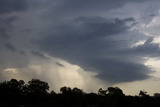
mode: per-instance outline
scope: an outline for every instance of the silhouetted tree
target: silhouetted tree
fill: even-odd
[[[55,95],[57,93],[52,90],[50,93],[51,95]]]
[[[108,94],[112,95],[116,95],[123,96],[124,95],[122,90],[120,88],[116,87],[108,87]]]
[[[0,100],[3,100],[9,107],[9,105],[12,106],[10,105],[14,106],[16,103],[20,103],[20,101],[23,97],[23,90],[24,82],[23,80],[19,80],[19,81],[15,79],[11,79],[10,81],[6,81],[2,83],[0,83]]]
[[[75,94],[81,95],[80,94],[82,95],[83,93],[84,95],[84,91],[76,87],[72,89],[72,93]]]
[[[71,94],[72,93],[72,89],[69,87],[63,86],[65,87],[61,87],[60,90],[61,93],[62,91],[62,94]]]
[[[23,90],[24,82],[25,81],[21,80],[17,81],[16,79],[11,79],[10,81],[6,81],[2,83],[0,83],[0,89],[2,90],[3,88],[4,92],[6,90],[7,92],[7,90],[20,92],[21,91]]]
[[[48,94],[49,86],[47,82],[41,81],[38,79],[32,79],[32,80],[27,83],[29,84],[26,84],[24,88],[25,90],[26,97],[25,98],[26,103],[28,103],[32,105],[41,106],[39,105],[44,106],[46,106],[42,104],[46,104],[47,101],[46,100],[48,96]]]
[[[160,93],[154,93],[154,97],[158,97],[156,98],[160,97]]]
[[[140,96],[145,97],[150,95],[147,95],[147,92],[143,90],[144,91],[140,90],[139,95]]]
[[[98,95],[100,95],[105,96],[107,91],[108,90],[103,90],[101,87],[98,91]]]
[[[38,79],[33,79],[27,83],[29,84],[27,85],[26,86],[29,94],[36,95],[41,95],[49,93],[47,91],[49,90],[49,86],[47,82],[41,81]]]
[[[0,107],[62,107],[112,107],[159,107],[160,103],[160,94],[155,92],[154,96],[149,96],[146,91],[144,91],[140,90],[139,96],[125,96],[120,88],[116,87],[110,87],[109,86],[107,90],[103,90],[101,87],[98,91],[98,95],[95,93],[85,93],[83,90],[76,87],[72,89],[70,87],[66,87],[66,86],[60,88],[61,93],[55,93],[53,90],[49,93],[48,94],[49,87],[48,83],[40,80],[38,79],[33,79],[26,84],[23,80],[10,79],[12,80],[8,81],[7,81],[0,83]]]

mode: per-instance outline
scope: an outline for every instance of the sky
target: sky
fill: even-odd
[[[14,78],[28,81],[35,78],[48,82],[50,86],[50,89],[59,92],[60,87],[65,86],[82,88],[86,92],[97,92],[99,88],[107,89],[107,87],[113,86],[117,86],[122,89],[125,94],[130,95],[138,95],[140,90],[144,90],[148,92],[148,94],[152,95],[160,92],[160,68],[159,66],[160,62],[159,57],[160,59],[160,7],[159,9],[160,1],[158,0],[0,0],[0,82]]]

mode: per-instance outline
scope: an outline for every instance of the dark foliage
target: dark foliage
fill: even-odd
[[[154,96],[149,96],[146,91],[141,91],[139,92],[139,96],[125,96],[125,95],[121,89],[117,87],[108,87],[108,89],[104,90],[101,87],[98,91],[98,94],[94,93],[85,93],[82,89],[76,88],[76,87],[72,89],[69,87],[63,86],[65,87],[60,88],[60,93],[56,93],[52,90],[51,92],[48,92],[49,88],[49,86],[47,82],[41,81],[37,79],[33,79],[26,84],[23,80],[10,79],[12,80],[8,81],[7,81],[0,83],[0,107],[159,107],[160,103],[160,94],[155,92]]]

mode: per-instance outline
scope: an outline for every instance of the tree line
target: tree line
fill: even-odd
[[[11,79],[10,81],[7,81],[0,83],[0,107],[159,107],[160,103],[160,94],[155,92],[154,96],[150,96],[144,91],[140,90],[139,95],[140,96],[126,96],[120,88],[116,87],[109,87],[105,90],[104,91],[101,87],[97,92],[98,93],[87,93],[83,91],[83,90],[76,87],[74,88],[67,87],[65,86],[60,88],[60,93],[57,93],[53,91],[53,90],[49,92],[49,86],[47,82],[39,80],[40,79],[33,79],[26,83],[22,80]]]

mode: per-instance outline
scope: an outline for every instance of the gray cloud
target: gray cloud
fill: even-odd
[[[86,45],[90,42],[93,46],[95,45],[107,45],[105,46],[110,47],[109,44],[111,44],[111,43],[103,43],[105,38],[108,37],[125,32],[126,31],[131,27],[126,25],[126,24],[130,18],[123,19],[121,20],[117,18],[112,20],[108,20],[100,17],[80,17],[73,20],[72,21],[72,22],[66,25],[66,24],[59,25],[55,27],[54,28],[55,32],[52,33],[54,34],[46,34],[44,35],[49,35],[44,38],[43,37],[44,41],[48,41],[46,43],[42,43],[42,45],[45,44],[48,46],[47,49],[50,48],[54,51],[53,48],[57,48],[59,50],[54,50],[56,51],[61,50],[63,53],[63,49],[71,49],[72,47],[75,48],[77,47],[77,49],[80,48],[87,48],[87,47],[83,45],[86,44]],[[113,42],[114,44],[114,41],[106,41],[109,42]],[[100,43],[98,42],[103,41]],[[50,31],[49,33],[51,33]],[[103,46],[102,48],[104,48]],[[61,49],[62,47],[62,51]]]
[[[9,37],[9,34],[8,34],[11,29],[12,28],[11,23],[16,20],[16,17],[14,16],[0,16],[0,36],[1,40],[5,40],[9,39],[10,35]]]
[[[137,57],[139,51],[133,51],[136,50],[128,46],[129,44],[126,38],[122,38],[127,36],[124,34],[130,31],[129,30],[132,25],[131,23],[131,26],[127,26],[128,21],[129,22],[134,23],[134,19],[132,18],[120,19],[117,18],[113,20],[108,20],[104,18],[98,17],[81,17],[74,19],[70,24],[64,25],[66,24],[60,25],[55,27],[56,31],[52,34],[48,34],[43,40],[37,42],[41,49],[53,56],[67,61],[73,64],[76,64],[83,68],[84,70],[88,71],[97,72],[98,74],[96,77],[113,83],[130,81],[141,80],[149,78],[148,74],[151,73],[151,69],[144,65],[144,64],[138,61],[143,60],[143,57]],[[131,59],[133,58],[134,60]]]
[[[9,0],[0,0],[0,42],[1,42],[0,44],[5,45],[5,47],[11,51],[15,51],[17,49],[9,42],[11,41],[10,38],[12,36],[14,36],[14,34],[10,34],[13,29],[12,23],[18,19],[17,15],[14,13],[19,12],[23,12],[27,9],[29,8],[29,3],[28,5],[27,0],[13,0],[15,1]],[[7,42],[9,43],[6,43]]]
[[[81,0],[77,1],[73,0],[63,0],[59,1],[55,0],[38,0],[34,1],[20,0],[8,1],[10,0],[0,0],[0,38],[5,49],[12,51],[6,55],[4,49],[1,49],[5,57],[0,59],[2,59],[1,63],[6,63],[7,66],[14,65],[10,67],[20,67],[13,64],[16,60],[18,65],[22,66],[29,63],[33,56],[42,60],[43,58],[48,59],[43,53],[49,54],[49,55],[66,61],[72,64],[75,64],[87,71],[96,72],[98,78],[108,81],[112,83],[125,82],[131,81],[142,80],[150,78],[149,74],[153,72],[150,68],[144,65],[144,56],[153,57],[159,57],[159,45],[151,42],[154,40],[150,37],[144,44],[134,47],[130,47],[130,45],[142,39],[141,37],[146,38],[146,36],[142,35],[133,35],[137,33],[130,30],[136,22],[135,18],[126,16],[126,18],[117,18],[113,15],[106,12],[122,7],[127,3],[138,2],[136,3],[148,1],[150,0],[123,0],[119,1],[115,0],[104,0],[100,1],[96,0]],[[56,65],[63,67],[64,65],[58,62],[57,61]],[[25,11],[29,5],[31,10]],[[16,57],[11,57],[13,51]],[[28,19],[24,16],[29,16],[33,16]],[[102,12],[104,16],[99,15],[100,12]],[[17,13],[12,16],[13,12]],[[27,57],[23,58],[25,54]],[[11,23],[15,21],[17,23]],[[16,27],[13,30],[12,27]],[[17,57],[19,59],[17,62]],[[19,14],[16,12],[20,12]],[[25,63],[24,58],[26,61]]]
[[[5,39],[5,40],[9,38],[9,34],[8,33],[10,32],[11,28],[11,23],[17,19],[18,18],[14,15],[11,15],[12,12],[22,12],[29,8],[29,3],[28,5],[27,0],[13,0],[15,1],[9,0],[0,0],[0,37],[1,39]]]
[[[68,15],[73,14],[71,15],[76,14],[76,15],[79,14],[86,14],[84,13],[91,14],[95,13],[97,14],[96,12],[108,11],[114,9],[121,7],[128,3],[137,3],[146,2],[150,0],[123,0],[119,1],[115,0],[100,0],[102,1],[94,0],[82,0],[78,1],[72,0],[61,0],[63,1],[56,3],[58,4],[53,7],[55,7],[54,10],[58,10],[58,14],[67,14],[65,15],[70,14]],[[52,3],[55,4],[55,1]],[[158,0],[154,0],[152,1],[156,1]]]
[[[158,43],[151,43],[153,42],[153,38],[151,37],[147,39],[144,43],[144,44],[136,46],[136,48],[135,46],[131,52],[136,53],[142,56],[151,57],[159,57],[160,56],[159,52],[160,54],[160,50],[159,45]]]
[[[18,11],[23,11],[27,9],[27,7],[28,7],[26,2],[28,1],[24,0],[13,0],[15,1],[9,0],[0,0],[0,14],[4,14],[13,12]]]
[[[144,65],[137,62],[138,63],[130,62],[128,61],[124,59],[125,60],[110,59],[106,59],[106,61],[102,62],[105,64],[102,66],[100,66],[100,69],[104,72],[101,72],[96,76],[104,80],[106,80],[110,82],[110,83],[114,83],[125,82],[129,81],[142,80],[150,78],[151,77],[147,74],[151,73],[151,72],[150,68],[149,68]]]
[[[5,29],[3,28],[1,28],[0,31],[0,38],[2,39],[6,39],[10,36],[8,36]]]
[[[34,50],[32,50],[31,53],[32,55],[37,56],[43,58],[48,59],[50,59],[46,57],[46,56],[39,52]]]
[[[16,48],[10,43],[6,43],[5,46],[7,49],[13,52],[17,51],[16,50]]]
[[[56,66],[57,65],[61,67],[62,67],[66,66],[58,62],[56,62]]]

